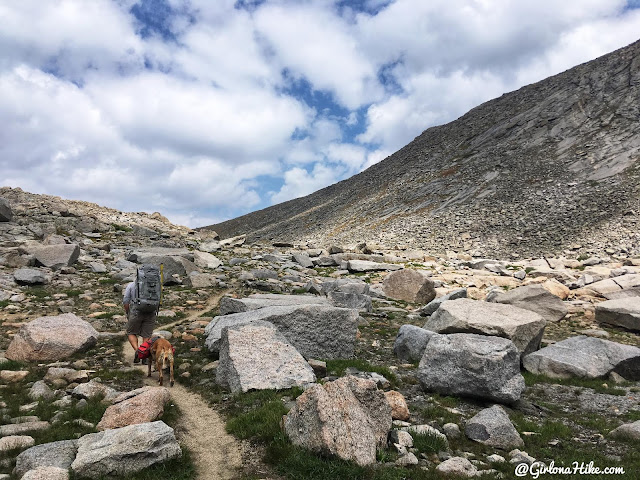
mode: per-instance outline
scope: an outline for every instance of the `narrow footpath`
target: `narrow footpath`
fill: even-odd
[[[192,393],[178,383],[178,377],[173,387],[168,387],[168,376],[165,375],[166,385],[170,392],[172,402],[179,408],[181,415],[179,427],[176,432],[178,441],[189,449],[195,465],[198,480],[236,479],[240,477],[240,468],[242,464],[240,446],[236,439],[225,431],[225,423],[218,413],[209,406],[198,394]],[[157,327],[161,329],[167,329],[179,324],[186,323],[196,320],[202,313],[210,310],[216,306],[224,294],[229,293],[225,291],[212,296],[208,301],[204,309],[191,312],[184,318],[172,323]],[[133,365],[134,352],[126,339],[123,348],[126,363]],[[139,367],[145,371],[144,384],[157,387],[157,373],[153,372],[151,378],[146,378],[147,368],[146,364]]]

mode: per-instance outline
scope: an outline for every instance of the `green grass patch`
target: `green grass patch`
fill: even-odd
[[[302,389],[298,388],[293,388],[291,389],[278,391],[274,390],[260,390],[236,395],[233,399],[233,404],[227,407],[227,411],[231,416],[235,416],[246,413],[267,403],[276,401],[280,401],[284,397],[295,399],[302,393]]]
[[[114,316],[119,314],[119,312],[105,312],[98,315],[94,318],[96,319],[112,319]]]
[[[132,228],[125,225],[118,224],[114,223],[111,224],[111,225],[114,229],[116,231],[130,232],[134,230]]]
[[[434,434],[426,433],[412,433],[414,445],[412,445],[422,453],[436,453],[440,451],[447,450],[448,445],[446,441],[442,438]]]
[[[9,305],[10,303],[10,301],[8,300],[4,300],[0,301],[0,308],[3,308]]]
[[[65,410],[59,421],[54,423],[46,430],[28,433],[34,438],[36,444],[40,444],[63,440],[74,439],[86,434],[96,432],[95,428],[76,424],[73,420],[82,419],[94,425],[98,423],[102,417],[107,407],[98,397],[87,401],[86,407],[80,408],[73,406]],[[53,415],[59,410],[53,407],[47,402],[41,402],[34,413],[44,420],[50,420]]]
[[[0,363],[0,370],[11,370],[13,371],[24,370],[28,369],[28,365],[24,363],[18,361],[12,360],[7,360],[2,363]]]
[[[538,375],[523,371],[522,374],[525,380],[526,386],[531,387],[538,383],[557,384],[559,385],[572,386],[592,389],[598,393],[621,396],[626,395],[626,391],[618,386],[612,388],[604,379],[595,379],[575,378],[563,379],[553,378],[543,375]],[[629,382],[619,385],[633,385]]]
[[[83,291],[78,289],[69,289],[62,291],[69,297],[77,297],[83,293]]]
[[[281,418],[287,411],[282,399],[293,399],[301,393],[301,389],[292,389],[284,391],[263,390],[235,396],[227,407],[226,412],[230,417],[227,423],[227,431],[242,439],[252,439],[265,445],[265,462],[273,466],[277,473],[287,479],[301,479],[316,480],[333,478],[361,480],[373,480],[429,479],[436,478],[435,474],[421,470],[414,470],[376,465],[375,467],[361,467],[354,463],[318,454],[293,445],[280,429]],[[378,459],[384,457],[384,461],[393,461],[395,457],[392,451],[379,450]]]
[[[41,300],[50,297],[50,293],[43,287],[39,286],[28,286],[27,289],[26,293],[33,298]]]
[[[253,437],[263,440],[269,440],[275,437],[280,431],[279,423],[283,415],[287,414],[287,409],[281,400],[275,400],[267,403],[246,413],[241,414],[229,420],[226,425],[227,432],[232,434],[241,439],[245,439]]]
[[[376,366],[360,359],[334,359],[330,360],[326,360],[327,370],[329,373],[338,376],[344,376],[346,369],[352,367],[357,369],[362,372],[375,372],[385,377],[390,382],[392,387],[396,387],[398,383],[398,378],[388,367]]]
[[[315,269],[318,273],[319,276],[329,277],[332,273],[335,273],[336,269],[335,267],[315,267]]]
[[[434,404],[430,404],[421,410],[421,417],[428,421],[431,420],[438,420],[438,422],[443,424],[448,423],[456,423],[460,421],[460,415],[455,414],[449,411],[445,408],[439,405]]]
[[[533,432],[536,434],[524,437],[527,447],[532,446],[539,448],[547,448],[550,441],[556,439],[561,439],[565,440],[574,436],[574,430],[569,426],[557,420],[549,419],[540,424],[527,420],[519,414],[517,413],[511,415],[511,419],[519,432]]]
[[[120,282],[119,280],[114,278],[108,277],[104,277],[97,280],[102,284],[116,284]]]
[[[457,407],[460,403],[460,399],[458,397],[450,396],[445,396],[435,393],[431,395],[432,399],[439,404],[445,407],[453,408]]]
[[[623,416],[624,419],[631,422],[635,421],[640,420],[640,410],[633,410],[626,412]]]
[[[293,445],[285,437],[281,432],[273,440],[266,449],[265,461],[273,465],[278,473],[288,480],[318,480],[337,479],[360,480],[422,480],[441,479],[442,477],[434,472],[425,471],[420,469],[410,469],[382,466],[363,467],[351,462],[324,456],[314,453]],[[384,453],[385,458],[392,459],[390,454]]]
[[[609,418],[596,415],[589,415],[584,417],[571,419],[584,427],[588,428],[597,432],[601,434],[606,435],[612,430],[619,426],[619,423],[614,420]]]

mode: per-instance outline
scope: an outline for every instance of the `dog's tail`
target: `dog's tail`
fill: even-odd
[[[163,353],[162,362],[162,367],[164,370],[167,366],[166,363],[168,360],[170,365],[173,363],[174,359],[173,353],[169,350],[170,351],[165,350]]]

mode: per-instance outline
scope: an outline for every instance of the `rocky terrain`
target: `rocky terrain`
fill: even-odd
[[[557,255],[512,258],[414,249],[382,249],[371,243],[352,247],[329,243],[254,244],[243,236],[220,240],[215,233],[173,226],[158,214],[125,214],[93,205],[3,188],[0,200],[0,478],[284,478],[428,479],[450,474],[466,478],[514,478],[517,471],[534,474],[547,467],[592,467],[625,469],[615,478],[637,478],[640,473],[640,301],[640,258],[620,248],[592,255],[569,249]],[[123,331],[122,290],[141,263],[162,263],[166,277],[157,331],[176,346],[176,387],[157,387],[157,373],[145,379],[146,368],[133,367]],[[226,452],[213,460],[206,451]],[[582,478],[578,470],[561,478]]]
[[[358,175],[306,196],[209,227],[225,238],[246,233],[250,241],[279,242],[303,241],[352,245],[365,242],[391,247],[404,245],[441,254],[449,250],[484,256],[537,256],[572,249],[580,254],[601,253],[608,249],[637,255],[640,251],[638,222],[640,209],[640,41],[625,48],[480,105],[449,124],[427,129],[407,146]]]

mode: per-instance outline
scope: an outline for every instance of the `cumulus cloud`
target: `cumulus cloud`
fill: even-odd
[[[463,0],[424,2],[397,0],[375,16],[359,14],[356,32],[368,56],[381,64],[390,64],[389,74],[398,87],[384,99],[373,103],[367,109],[367,129],[357,139],[396,151],[428,127],[451,121],[478,104],[527,84],[540,80],[637,40],[640,19],[638,10],[624,11],[624,0],[590,0],[586,2],[514,2],[510,0],[469,2]]]
[[[97,69],[130,67],[143,68],[143,42],[134,32],[134,19],[110,0],[94,0],[90,2],[80,2],[76,0],[59,0],[48,2],[33,0],[22,0],[18,2],[5,3],[0,6],[0,17],[3,26],[0,30],[0,66],[4,69],[12,68],[16,64],[25,63],[48,70],[75,81],[81,81],[86,72]]]
[[[271,0],[263,2],[224,0],[165,0],[150,10],[148,0],[55,0],[48,2],[24,0],[0,4],[0,164],[5,184],[33,191],[92,201],[123,210],[159,211],[178,223],[196,226],[221,221],[267,205],[307,194],[359,172],[384,159],[428,127],[453,120],[477,104],[636,41],[640,25],[639,5],[620,0],[542,1],[537,2],[441,0],[367,0],[362,2]]]
[[[303,168],[297,167],[287,170],[284,174],[284,184],[278,192],[272,193],[271,197],[272,203],[280,203],[295,198],[305,196],[319,189],[336,182],[339,178],[341,173],[339,169],[320,163],[316,163],[311,171],[308,171]]]
[[[333,93],[341,104],[353,109],[378,98],[383,91],[377,79],[376,65],[364,55],[348,24],[327,6],[331,3],[304,4],[300,5],[292,2],[285,5],[266,5],[255,13],[256,26],[272,50],[275,62],[292,73],[294,77],[305,77],[318,90],[325,90]]]
[[[308,112],[301,103],[288,96],[279,96],[267,90],[247,89],[243,92],[212,88],[199,82],[180,79],[157,72],[147,72],[128,77],[94,77],[84,90],[89,92],[104,113],[119,129],[124,138],[144,148],[163,147],[190,155],[209,155],[233,159],[235,164],[260,155],[271,156],[277,154],[295,129],[306,126]]]

